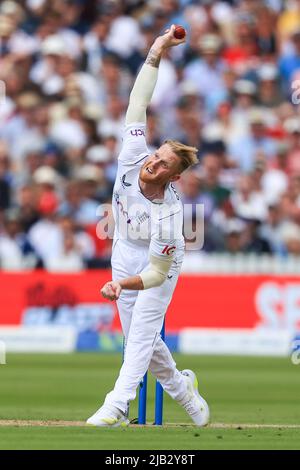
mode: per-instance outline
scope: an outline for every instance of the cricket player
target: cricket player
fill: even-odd
[[[107,394],[103,406],[87,420],[87,424],[108,427],[127,426],[129,422],[127,415],[128,403],[136,397],[136,391],[148,368],[160,383],[165,391],[185,409],[196,425],[203,426],[207,424],[209,419],[209,409],[207,403],[199,394],[196,375],[189,369],[179,372],[169,350],[160,335],[165,315],[177,282],[184,254],[184,241],[182,233],[183,219],[182,205],[172,183],[178,180],[183,171],[198,161],[196,155],[197,149],[177,142],[168,140],[154,153],[150,155],[145,141],[146,123],[146,109],[149,104],[156,84],[160,59],[165,49],[185,42],[174,37],[175,26],[173,25],[166,33],[155,40],[138,75],[131,93],[127,113],[122,147],[118,160],[118,170],[113,192],[113,210],[116,225],[111,259],[113,276],[113,280],[103,286],[101,292],[105,299],[116,300],[125,340],[125,348],[124,361],[113,390]]]

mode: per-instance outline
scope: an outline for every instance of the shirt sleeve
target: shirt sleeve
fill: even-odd
[[[145,158],[149,155],[149,150],[147,146],[145,137],[146,129],[146,123],[133,123],[128,125],[124,128],[122,148],[118,158],[123,164],[135,164],[142,163]]]

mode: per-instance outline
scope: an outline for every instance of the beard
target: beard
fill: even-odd
[[[144,183],[150,184],[154,186],[162,187],[163,186],[167,183],[166,178],[161,175],[154,173],[155,174],[151,174],[146,170],[147,164],[146,166],[141,168],[139,176],[140,180]]]

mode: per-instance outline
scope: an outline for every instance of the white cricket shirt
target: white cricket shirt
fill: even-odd
[[[141,167],[150,154],[146,144],[145,135],[146,124],[142,123],[134,123],[125,127],[123,139],[123,145],[118,160],[118,170],[113,192],[113,210],[115,225],[114,241],[119,240],[131,246],[142,247],[149,250],[149,254],[162,257],[171,256],[176,252],[184,250],[184,240],[182,232],[183,224],[183,206],[175,189],[171,183],[166,187],[163,201],[157,202],[152,202],[144,196],[140,189],[139,182],[139,175]]]

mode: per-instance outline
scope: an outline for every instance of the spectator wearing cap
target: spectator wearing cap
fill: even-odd
[[[60,176],[53,168],[46,166],[41,166],[37,168],[33,174],[33,181],[36,186],[37,208],[42,216],[52,216],[56,212],[59,202],[58,188],[59,188],[62,182],[62,178]]]
[[[265,116],[262,110],[258,108],[254,108],[249,115],[249,122],[250,126],[249,133],[242,138],[234,139],[228,150],[229,155],[241,170],[245,172],[253,171],[255,161],[257,153],[263,153],[266,157],[269,160],[275,157],[276,153],[276,145],[274,139],[267,137],[266,132]]]
[[[34,115],[36,108],[41,104],[41,98],[39,94],[35,92],[31,91],[23,91],[14,97],[16,102],[16,107],[15,111],[11,117],[2,125],[0,130],[0,134],[5,141],[9,144],[13,144],[20,135],[25,132],[30,132],[34,125]]]
[[[5,0],[1,3],[0,8],[0,13],[5,15],[9,17],[16,25],[20,25],[24,21],[25,15],[25,13],[21,5],[16,2],[12,0]]]
[[[67,73],[64,79],[64,87],[62,92],[65,99],[72,99],[73,97],[81,99],[82,105],[88,106],[94,104],[98,104],[98,106],[101,106],[101,94],[99,91],[98,83],[96,79],[88,73],[82,71],[78,71],[73,73]]]
[[[184,77],[192,82],[197,86],[199,94],[204,97],[206,102],[211,94],[226,94],[225,86],[222,75],[225,67],[225,64],[221,58],[220,51],[221,53],[222,42],[220,37],[216,34],[204,34],[199,40],[199,57],[189,64],[187,66],[184,73]]]
[[[35,92],[25,91],[20,94],[16,99],[17,107],[16,111],[12,117],[0,128],[0,136],[7,142],[12,159],[12,161],[16,171],[24,171],[25,163],[26,155],[32,152],[40,152],[45,144],[47,137],[42,134],[41,130],[37,124],[36,119],[37,111],[41,104],[41,96]]]
[[[268,108],[274,108],[280,105],[283,100],[282,92],[279,86],[278,79],[278,70],[275,64],[270,63],[266,63],[261,66],[257,71],[258,83],[258,101],[259,105],[264,106]]]
[[[67,79],[71,74],[75,74],[77,70],[79,57],[78,54],[74,54],[74,45],[70,46],[65,38],[59,34],[48,35],[42,42],[41,47],[41,58],[33,67],[30,73],[30,77],[32,81],[40,86],[46,95],[52,95],[63,94]],[[83,72],[77,72],[78,80],[84,83],[87,95],[90,92],[87,90],[88,84],[91,88],[94,96],[95,94],[94,87],[95,89],[94,79],[90,75]]]
[[[42,189],[55,191],[56,187],[58,187],[59,186],[61,182],[61,178],[58,173],[54,169],[49,166],[43,165],[45,166],[41,166],[34,172],[33,176],[33,180],[36,184],[41,186],[43,188]]]
[[[254,105],[257,91],[257,87],[253,81],[248,79],[239,79],[235,81],[233,89],[234,95],[234,102],[236,107],[244,110],[248,110]]]
[[[245,230],[245,223],[241,220],[237,218],[230,218],[226,223],[224,227],[224,240],[223,251],[224,251],[232,255],[235,255],[243,252],[244,248],[244,241],[243,237]]]
[[[249,113],[256,103],[257,89],[256,84],[252,80],[246,79],[237,79],[234,84],[232,98],[233,104],[231,116],[232,120],[235,125],[235,132],[231,134],[230,141],[232,141],[241,137],[248,133],[249,127]]]
[[[85,199],[98,202],[103,202],[107,201],[110,195],[109,191],[112,187],[108,187],[106,183],[104,170],[101,166],[93,164],[86,164],[77,169],[76,173],[76,177],[79,182],[80,180],[82,194]]]

